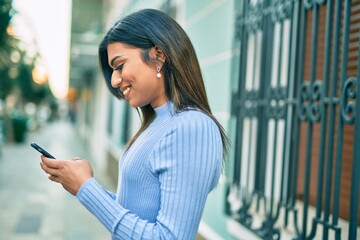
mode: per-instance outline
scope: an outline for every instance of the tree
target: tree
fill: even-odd
[[[4,99],[7,93],[9,93],[13,87],[14,83],[11,81],[9,81],[9,72],[10,68],[8,67],[12,65],[10,56],[12,51],[16,48],[16,41],[13,37],[8,34],[9,29],[9,25],[13,14],[12,9],[12,0],[0,0],[0,87],[0,99]]]
[[[24,114],[22,108],[26,102],[32,102],[37,104],[46,99],[49,99],[52,103],[53,97],[49,88],[48,84],[38,84],[33,81],[32,72],[36,64],[39,53],[30,60],[26,53],[26,49],[21,49],[21,40],[14,35],[12,29],[11,21],[16,12],[12,7],[12,0],[0,0],[0,100],[5,101],[10,96],[16,96],[17,103],[16,108],[17,112]],[[5,105],[2,116],[4,122],[8,141],[14,141],[14,135],[13,137],[14,130],[13,121],[11,118],[11,114]]]

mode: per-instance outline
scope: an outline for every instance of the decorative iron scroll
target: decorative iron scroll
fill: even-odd
[[[263,18],[264,16],[262,8],[262,4],[257,4],[255,5],[250,5],[249,8],[244,17],[239,11],[236,15],[235,28],[235,36],[237,39],[241,39],[241,38],[243,31],[250,32],[248,33],[253,33],[261,29],[262,25]]]
[[[241,32],[244,30],[249,33],[254,33],[262,29],[263,20],[267,15],[271,15],[272,21],[277,22],[281,22],[287,19],[291,18],[292,15],[293,3],[299,0],[275,0],[269,7],[265,7],[263,1],[256,4],[249,4],[248,9],[244,16],[238,13],[236,19],[235,29],[235,34],[238,39],[241,39]],[[241,28],[244,27],[244,29]]]
[[[238,95],[233,95],[233,103],[232,103],[235,114],[235,109],[238,108],[242,109],[241,115],[245,117],[255,117],[257,113],[259,107],[266,107],[268,116],[269,118],[280,119],[285,118],[287,104],[291,103],[286,99],[287,95],[286,96],[287,89],[284,87],[279,87],[275,88],[270,88],[267,98],[261,99],[258,91],[245,91],[243,100],[238,99]]]
[[[281,234],[280,229],[274,227],[274,222],[273,218],[268,215],[264,218],[262,223],[260,227],[254,229],[253,222],[253,217],[250,212],[250,208],[254,201],[253,198],[254,192],[250,198],[244,197],[244,195],[247,196],[247,189],[241,189],[237,184],[233,184],[230,188],[227,197],[227,201],[229,208],[230,213],[233,219],[234,219],[249,230],[261,238],[266,239],[277,240],[281,238]],[[263,200],[266,200],[262,195]]]
[[[322,100],[323,96],[322,91],[322,82],[320,81],[315,81],[314,83],[310,84],[309,82],[305,82],[300,86],[299,99],[298,114],[300,119],[303,121],[320,122],[322,116],[321,115]]]
[[[345,124],[354,124],[356,112],[355,109],[356,107],[355,102],[357,93],[356,91],[356,87],[357,79],[354,77],[350,77],[345,81],[341,96],[341,114]]]
[[[304,0],[304,5],[305,9],[309,10],[309,9],[313,8],[313,7],[315,4],[322,5],[326,4],[326,0]]]
[[[286,113],[286,101],[285,101],[287,93],[287,89],[284,87],[279,87],[275,88],[271,88],[269,89],[268,98],[267,104],[268,104],[267,112],[269,118],[280,119],[284,118]]]
[[[244,116],[251,117],[257,116],[256,115],[257,109],[261,104],[261,100],[259,99],[259,95],[258,91],[246,91],[245,93],[245,97],[243,101],[243,112]]]
[[[330,229],[334,230],[335,239],[338,240],[342,239],[341,238],[341,228],[332,224],[329,224],[329,223],[319,219],[315,218],[313,218],[311,230],[310,235],[305,239],[315,239],[316,235],[316,228],[317,224],[320,224]],[[293,240],[303,240],[299,237],[298,237]]]
[[[264,15],[262,11],[263,7],[263,5],[262,3],[258,3],[258,4],[249,6],[249,10],[245,20],[245,28],[247,32],[253,33],[261,29],[262,25],[263,17]]]
[[[275,224],[272,218],[266,218],[262,224],[261,228],[257,229],[254,231],[257,235],[258,236],[263,239],[279,240],[281,236],[280,231],[278,228],[274,228],[274,224]]]
[[[291,17],[293,6],[293,1],[281,1],[277,0],[279,1],[274,1],[273,5],[271,8],[272,16],[272,20],[275,22],[280,22]]]
[[[235,23],[235,28],[234,35],[235,39],[240,40],[241,38],[242,29],[241,26],[241,15],[238,10],[237,12],[236,10]]]

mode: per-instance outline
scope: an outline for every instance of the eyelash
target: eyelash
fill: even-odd
[[[121,71],[123,67],[124,64],[120,64],[113,70],[117,71]]]

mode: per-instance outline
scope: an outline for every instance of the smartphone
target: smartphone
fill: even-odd
[[[30,145],[35,149],[41,153],[43,155],[49,158],[51,158],[55,159],[55,157],[53,156],[41,147],[35,143],[33,141]]]

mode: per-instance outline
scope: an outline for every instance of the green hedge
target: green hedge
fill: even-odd
[[[17,142],[23,142],[25,141],[28,130],[28,117],[24,115],[17,114],[10,117],[13,125],[14,141]]]

